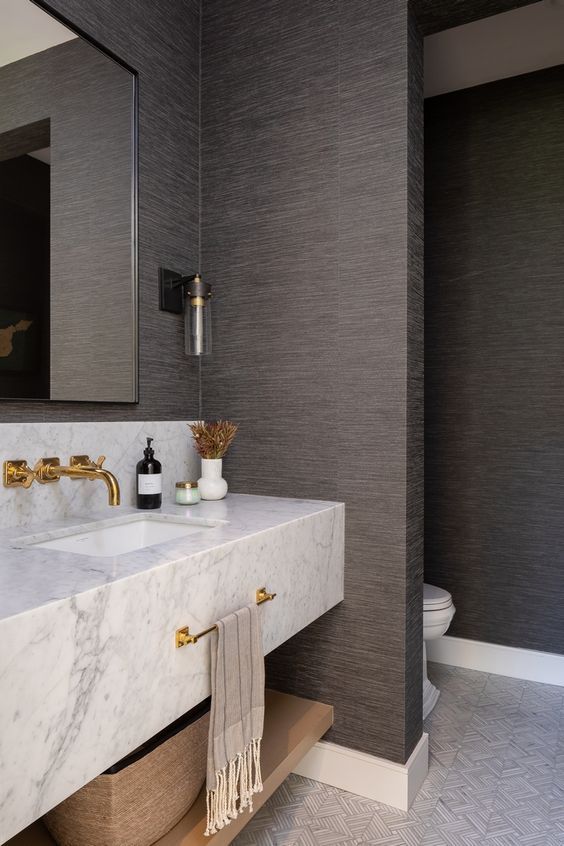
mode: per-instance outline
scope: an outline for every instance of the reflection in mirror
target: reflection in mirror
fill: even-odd
[[[132,402],[137,400],[136,275],[135,78],[132,73],[29,0],[0,0],[0,397],[94,401]]]
[[[0,254],[2,265],[0,280],[0,392],[5,397],[50,398],[49,365],[50,351],[49,347],[50,229],[50,125],[47,119],[0,134]]]

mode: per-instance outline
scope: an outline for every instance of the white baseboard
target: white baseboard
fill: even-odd
[[[554,685],[564,686],[564,655],[542,652],[447,636],[434,640],[426,641],[427,657],[429,661],[511,677]]]
[[[424,734],[406,764],[402,765],[374,756],[328,742],[320,741],[311,749],[294,770],[297,774],[397,808],[404,811],[408,810],[416,796],[427,774],[428,768],[428,735]]]

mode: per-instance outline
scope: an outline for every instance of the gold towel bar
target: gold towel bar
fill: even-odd
[[[200,638],[209,633],[215,630],[218,626],[214,625],[194,635],[190,634],[189,627],[184,627],[175,631],[175,644],[176,648],[180,648],[186,645],[192,644],[196,644]],[[276,596],[276,593],[269,593],[265,587],[256,590],[256,604],[259,605],[265,602],[273,600]]]

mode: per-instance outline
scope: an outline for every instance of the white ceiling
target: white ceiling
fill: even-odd
[[[482,84],[499,79],[511,77],[564,63],[564,0],[542,0],[520,8],[437,33],[425,38],[425,97],[433,96]]]
[[[78,36],[60,23],[53,17],[28,0],[0,0],[0,66],[4,66],[27,56],[34,54],[72,39]]]

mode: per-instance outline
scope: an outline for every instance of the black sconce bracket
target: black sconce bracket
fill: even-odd
[[[181,314],[184,310],[185,286],[196,279],[196,274],[185,276],[173,271],[161,267],[159,270],[159,306],[160,310],[168,311],[174,313]]]
[[[208,299],[211,295],[211,285],[204,282],[199,274],[195,274],[183,276],[176,272],[163,268],[159,268],[159,309],[179,314],[183,313],[185,297]],[[195,300],[191,300],[191,304],[199,304]]]

